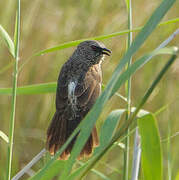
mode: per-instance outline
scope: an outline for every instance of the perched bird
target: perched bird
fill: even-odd
[[[59,75],[58,80],[56,95],[56,111],[51,122],[47,131],[47,148],[52,156],[54,155],[59,148],[63,145],[74,130],[78,125],[84,118],[90,110],[98,97],[100,95],[102,79],[101,64],[104,59],[104,55],[110,55],[111,51],[106,48],[101,42],[90,40],[83,42],[79,44],[73,54],[63,66]],[[98,146],[99,142],[96,127],[94,127],[89,138],[83,148],[78,158],[80,159],[86,156],[90,156],[92,153],[94,147]],[[73,146],[77,137],[76,135],[61,155],[59,159],[66,160],[69,156]]]

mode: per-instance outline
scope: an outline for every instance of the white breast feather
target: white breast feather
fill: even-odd
[[[72,99],[74,99],[74,95],[76,86],[76,83],[72,81],[72,83],[71,81],[68,85],[68,96],[69,100]]]
[[[68,97],[73,113],[73,118],[71,118],[72,120],[75,116],[76,118],[76,109],[77,111],[76,103],[77,99],[75,95],[75,90],[77,83],[73,81],[71,81],[68,85]]]

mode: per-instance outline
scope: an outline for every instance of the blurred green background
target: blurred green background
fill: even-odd
[[[69,41],[122,31],[127,29],[127,14],[125,0],[113,0],[109,1],[95,0],[88,1],[80,0],[59,0],[47,1],[39,0],[27,1],[21,0],[21,21],[20,56],[19,65],[23,64],[27,59],[37,51],[51,47]],[[55,93],[50,94],[30,95],[17,95],[14,148],[13,157],[13,166],[12,170],[14,175],[36,155],[45,146],[46,130],[55,110]],[[158,122],[163,148],[164,178],[167,174],[167,163],[168,159],[167,150],[167,141],[163,141],[168,137],[168,129],[170,126],[171,135],[175,135],[179,130],[179,125],[178,121],[179,113],[179,61],[177,60],[170,69],[157,87],[144,108],[149,111],[154,112],[158,111],[163,106],[168,105],[167,109],[158,115]],[[18,86],[50,82],[55,82],[61,67],[73,52],[74,48],[70,48],[59,51],[31,59],[23,68],[19,75],[18,82]],[[133,76],[132,81],[132,106],[137,105],[146,90],[169,56],[157,56]],[[126,50],[127,34],[102,41],[107,47],[112,50],[112,56],[103,63],[103,84],[107,83],[113,71]],[[121,179],[123,167],[123,152],[119,147],[115,147],[108,153],[104,157],[95,168],[97,169],[112,179]],[[179,22],[158,27],[134,57],[133,60],[154,49],[179,27]],[[161,1],[157,0],[136,0],[132,2],[133,12],[133,27],[143,26],[148,18]],[[0,23],[13,38],[16,7],[16,1],[12,0],[0,1]],[[11,56],[0,38],[0,88],[8,87],[12,87],[13,68],[12,67],[5,71],[3,70],[12,60]],[[8,135],[11,106],[11,96],[0,95],[0,121],[1,125],[0,129]],[[179,169],[179,136],[174,136],[171,140],[172,176],[176,174]],[[111,110],[119,108],[125,108],[125,102],[120,98],[115,96],[108,103],[98,121],[97,124],[99,130],[104,118]],[[0,174],[5,175],[6,165],[7,145],[1,138],[0,143]],[[163,21],[179,17],[179,1],[177,1],[164,18]],[[170,44],[170,46],[179,45],[179,37],[175,37]],[[100,179],[94,173],[90,173],[85,179]],[[130,157],[132,161],[133,136],[131,136],[130,149]],[[32,167],[35,172],[41,167],[43,161]],[[118,91],[125,96],[124,87]],[[29,176],[25,175],[24,180]]]

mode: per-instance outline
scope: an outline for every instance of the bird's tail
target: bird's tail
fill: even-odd
[[[47,148],[52,156],[53,155],[58,151],[58,150],[66,141],[80,122],[80,120],[76,118],[75,120],[67,120],[61,113],[57,112],[56,111],[47,132]],[[86,156],[90,156],[92,154],[93,150],[93,148],[98,146],[99,142],[97,132],[96,127],[94,127],[89,138],[88,139],[80,154],[78,158],[80,159]],[[74,144],[77,137],[76,135],[71,142],[62,154],[61,154],[59,159],[66,160],[67,160],[70,154]]]

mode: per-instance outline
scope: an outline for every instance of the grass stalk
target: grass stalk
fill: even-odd
[[[138,132],[138,128],[136,128],[136,132],[134,140],[134,147],[133,158],[132,169],[132,173],[131,180],[138,180],[138,176],[140,167],[141,153],[141,146],[140,137]]]
[[[124,165],[123,176],[123,180],[128,180],[129,168],[129,138],[128,134],[129,132],[129,128],[126,132],[127,138],[126,136],[125,142],[124,159]],[[128,28],[130,32],[128,33],[127,44],[127,51],[128,49],[132,43],[132,11],[131,0],[126,0],[127,9],[128,15]],[[127,104],[126,111],[127,109],[126,117],[126,121],[127,121],[130,115],[131,111],[131,77],[126,81],[125,86],[125,92],[127,99]],[[132,57],[131,57],[126,67],[127,70],[130,66],[132,62]]]
[[[11,178],[11,172],[12,162],[13,148],[14,130],[15,117],[16,101],[17,82],[18,74],[18,65],[19,49],[19,45],[20,27],[20,0],[17,0],[17,12],[16,17],[15,34],[14,40],[15,48],[15,61],[14,65],[13,80],[12,96],[11,109],[10,123],[9,132],[9,139],[8,152],[7,173],[7,180],[10,180]]]
[[[168,123],[168,133],[167,144],[168,158],[168,180],[172,180],[172,173],[171,158],[171,122],[169,117],[168,120],[169,118]]]

